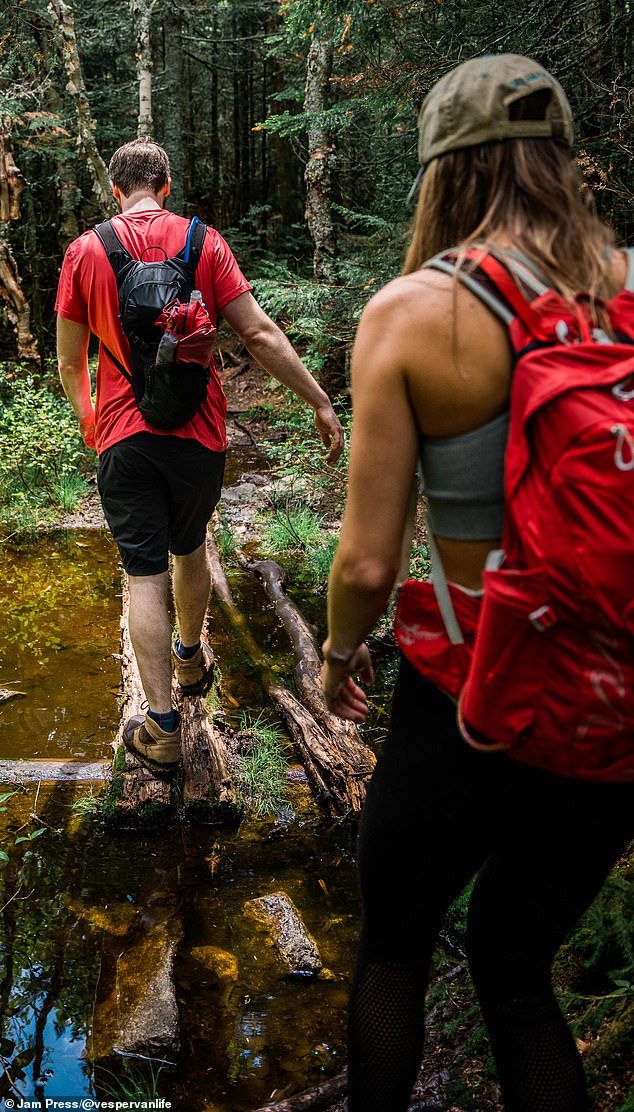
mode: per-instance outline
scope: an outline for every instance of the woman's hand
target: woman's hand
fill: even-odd
[[[357,675],[363,683],[370,684],[374,683],[374,674],[369,650],[364,641],[348,660],[338,660],[328,653],[327,641],[324,646],[325,661],[322,667],[321,675],[326,704],[330,712],[354,722],[363,723],[368,715],[368,705],[366,696],[362,688],[353,680],[353,674]]]

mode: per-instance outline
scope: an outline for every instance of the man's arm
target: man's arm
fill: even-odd
[[[59,374],[65,392],[78,419],[80,431],[85,444],[91,448],[95,448],[95,413],[91,395],[91,385],[87,357],[90,332],[88,325],[73,321],[58,314],[57,321],[57,350]]]
[[[265,370],[313,408],[315,412],[315,424],[323,442],[329,450],[326,458],[328,462],[335,462],[343,451],[344,439],[343,430],[328,396],[305,367],[286,336],[259,306],[250,293],[246,292],[233,300],[223,308],[222,313],[228,324],[245,345],[250,353]]]

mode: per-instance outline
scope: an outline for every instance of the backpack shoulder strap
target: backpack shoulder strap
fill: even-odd
[[[93,229],[101,241],[109,261],[113,269],[118,280],[121,269],[127,263],[131,261],[133,257],[121,241],[112,224],[110,219],[98,225]]]
[[[431,267],[453,275],[489,308],[508,327],[515,318],[519,318],[535,339],[546,339],[538,316],[530,302],[551,288],[544,284],[531,262],[518,251],[505,252],[504,262],[483,248],[472,248],[466,252],[465,262],[473,263],[472,270],[457,267],[458,255],[457,250],[442,253],[424,263],[422,267]],[[514,257],[506,258],[507,253]]]
[[[133,379],[131,374],[121,361],[116,357],[103,341],[100,341],[100,346],[104,349],[108,356],[126,380],[133,386]]]
[[[441,271],[451,276],[456,275],[459,281],[486,305],[508,327],[516,315],[503,300],[482,283],[473,273],[457,267],[457,256],[444,252],[424,262],[423,268],[429,268]]]

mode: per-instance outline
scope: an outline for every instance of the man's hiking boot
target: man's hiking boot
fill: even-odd
[[[174,644],[172,648],[172,658],[175,678],[183,694],[188,695],[205,694],[209,689],[213,681],[215,665],[214,655],[210,646],[202,640],[200,646],[194,656],[188,659],[183,659],[178,653]]]
[[[164,731],[157,722],[148,715],[135,715],[128,720],[123,731],[123,740],[127,749],[136,756],[153,771],[162,772],[170,772],[175,770],[179,761],[181,732],[180,722],[173,732]]]

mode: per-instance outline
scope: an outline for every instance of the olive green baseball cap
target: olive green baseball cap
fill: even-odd
[[[450,151],[488,142],[517,138],[549,138],[571,147],[573,140],[573,118],[568,100],[559,82],[539,64],[528,58],[513,54],[474,57],[451,70],[433,86],[422,104],[418,119],[419,136],[418,149],[419,162],[423,165]],[[539,118],[515,118],[514,106],[525,97],[545,89],[551,93]]]

